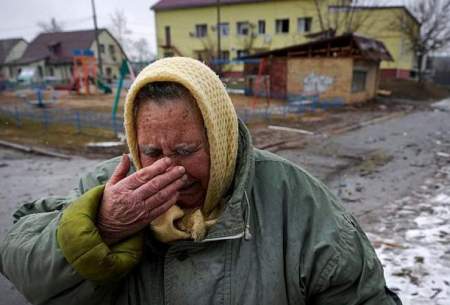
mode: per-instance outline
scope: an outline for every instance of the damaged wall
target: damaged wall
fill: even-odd
[[[288,95],[319,95],[322,100],[333,100],[342,99],[347,103],[352,103],[363,102],[369,100],[375,96],[379,80],[379,63],[365,60],[355,60],[352,58],[289,58],[287,68],[287,89]],[[351,88],[354,81],[354,70],[362,72],[365,76],[365,85],[363,90],[355,90]]]

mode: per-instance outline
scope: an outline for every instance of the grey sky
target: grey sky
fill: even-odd
[[[61,22],[65,30],[89,29],[93,27],[91,4],[91,0],[78,0],[73,1],[61,0],[0,0],[0,38],[24,37],[29,42],[41,31],[37,25],[39,21],[49,21],[53,16],[59,22]],[[137,39],[142,37],[148,40],[151,49],[154,53],[156,49],[156,41],[154,27],[154,18],[153,13],[149,7],[158,1],[156,0],[96,0],[96,8],[99,27],[108,27],[111,23],[111,14],[116,10],[123,11],[127,19],[128,27],[132,32],[132,38]]]
[[[70,1],[64,0],[0,0],[0,38],[24,37],[29,42],[38,34],[39,30],[37,24],[40,20],[48,22],[52,17],[63,24],[65,30],[69,30],[88,29],[93,27],[91,4],[91,0],[74,0]],[[99,27],[108,27],[111,23],[111,15],[115,10],[119,10],[123,11],[127,19],[129,28],[132,32],[132,38],[135,39],[143,38],[147,39],[152,52],[156,53],[156,41],[154,25],[154,17],[153,13],[149,8],[158,0],[96,0],[96,5]],[[387,3],[392,4],[401,4],[406,0],[388,0]]]

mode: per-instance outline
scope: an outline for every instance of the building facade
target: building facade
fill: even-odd
[[[212,58],[217,58],[218,30],[220,34],[220,57],[226,60],[308,42],[315,37],[315,33],[323,32],[324,27],[332,27],[325,21],[334,20],[342,20],[348,15],[348,7],[338,6],[322,8],[320,16],[313,0],[281,0],[275,1],[253,0],[221,0],[220,14],[217,7],[217,1],[211,0],[177,1],[171,0],[161,0],[151,8],[155,11],[155,19],[157,35],[158,57],[163,57],[179,55],[205,60]],[[351,30],[361,35],[382,41],[393,56],[393,62],[383,62],[381,68],[387,76],[407,78],[415,68],[415,56],[408,46],[408,37],[393,26],[400,18],[415,23],[420,30],[417,21],[406,8],[398,7],[366,7],[352,8],[352,17],[354,26]],[[344,27],[336,27],[337,36],[348,30]]]
[[[37,82],[45,80],[51,80],[55,82],[67,83],[72,80],[73,55],[76,50],[91,50],[98,62],[98,50],[100,51],[102,60],[102,70],[104,78],[109,84],[119,77],[119,71],[122,60],[127,57],[121,46],[108,30],[104,29],[99,29],[98,39],[99,41],[99,49],[97,46],[94,30],[69,31],[65,32],[45,33],[39,34],[27,47],[20,58],[16,60],[13,73],[10,78],[13,81],[27,70],[31,76],[32,80]]]
[[[22,57],[24,53],[27,46],[27,42],[21,38],[16,38],[12,39],[6,39],[0,40],[0,81],[5,80],[9,80],[13,79],[17,77],[17,70],[15,69],[16,61]]]
[[[245,76],[254,84],[248,86],[252,88],[253,94],[278,98],[287,99],[291,101],[309,99],[316,100],[325,103],[360,103],[375,98],[380,78],[380,63],[384,61],[390,62],[393,58],[382,42],[353,34],[346,34],[339,36],[315,41],[248,56],[246,59],[258,59],[265,61],[263,69],[255,67],[262,64],[246,63]],[[261,87],[261,81],[267,81],[267,88]]]

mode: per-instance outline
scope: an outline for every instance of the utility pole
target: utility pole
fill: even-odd
[[[100,46],[98,36],[98,32],[97,19],[95,5],[95,0],[91,0],[93,15],[94,27],[95,33],[95,37],[97,48],[98,66],[99,70],[100,80],[103,80],[103,67],[101,54],[100,50]]]
[[[216,4],[217,4],[217,48],[217,57],[218,63],[217,61],[218,66],[218,70],[219,76],[221,73],[221,66],[222,68],[221,57],[221,14],[220,10],[221,6],[220,0],[217,0]]]

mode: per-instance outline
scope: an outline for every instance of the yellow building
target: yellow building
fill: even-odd
[[[191,57],[206,61],[217,57],[218,34],[216,30],[220,30],[220,47],[222,59],[232,59],[250,54],[276,49],[307,42],[317,33],[322,32],[323,28],[333,27],[333,21],[338,35],[346,31],[345,20],[348,15],[348,6],[331,6],[321,9],[320,19],[313,0],[221,0],[220,11],[218,15],[217,0],[161,0],[151,8],[155,11],[158,51],[158,57],[164,57],[178,55]],[[352,8],[352,31],[364,36],[382,41],[393,56],[393,62],[383,62],[381,67],[385,75],[396,77],[408,77],[415,66],[415,56],[408,46],[408,39],[404,34],[395,29],[393,25],[399,20],[416,23],[419,31],[419,23],[405,7],[364,7]],[[220,14],[220,22],[218,27],[218,18]]]

